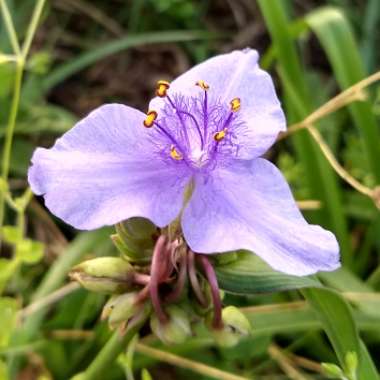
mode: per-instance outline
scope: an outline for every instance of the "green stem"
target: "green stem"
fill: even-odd
[[[95,250],[100,250],[106,253],[108,248],[103,243],[111,244],[107,241],[110,233],[110,229],[104,229],[93,232],[84,232],[78,235],[67,247],[49,269],[40,285],[34,292],[31,298],[33,303],[40,300],[53,292],[63,284],[67,277],[67,274],[72,266],[76,264],[81,260],[83,256]],[[40,331],[43,320],[48,310],[44,309],[39,309],[27,318],[22,326],[13,333],[12,341],[16,344],[26,344],[34,340]],[[14,357],[10,362],[9,366],[12,374],[16,373],[20,362]]]
[[[94,360],[85,371],[85,372],[79,375],[77,379],[84,380],[88,380],[105,379],[104,374],[113,363],[116,359],[119,354],[126,348],[128,344],[144,324],[147,318],[142,318],[127,331],[122,338],[117,330],[99,353]]]
[[[33,12],[32,18],[28,27],[25,39],[22,47],[22,51],[21,53],[23,58],[26,59],[34,36],[38,25],[45,2],[45,0],[39,0],[36,5]]]
[[[2,159],[2,174],[1,176],[3,183],[7,183],[9,172],[12,144],[15,125],[19,107],[21,88],[23,73],[24,65],[24,61],[22,58],[18,58],[16,65],[16,70],[14,86],[14,90],[10,112],[5,136],[5,140]],[[2,229],[4,217],[5,201],[5,196],[4,192],[0,192],[0,230]]]
[[[13,96],[10,113],[7,126],[2,161],[2,181],[6,184],[8,179],[13,137],[18,111],[19,107],[22,81],[25,62],[27,56],[41,16],[45,0],[38,0],[33,12],[32,18],[29,24],[21,53],[17,38],[17,37],[9,11],[4,0],[0,0],[0,4],[7,30],[14,50],[18,57],[16,64],[16,71]],[[0,232],[2,229],[4,219],[5,203],[5,196],[3,192],[0,192]]]
[[[4,22],[9,38],[14,54],[18,56],[20,53],[20,48],[13,22],[8,8],[5,0],[0,0],[0,8],[3,16]]]

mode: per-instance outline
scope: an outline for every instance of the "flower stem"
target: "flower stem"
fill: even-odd
[[[45,2],[45,0],[38,0],[33,12],[32,18],[29,24],[24,42],[21,51],[18,42],[17,37],[9,11],[4,0],[0,0],[0,5],[6,27],[14,52],[17,56],[16,63],[16,69],[13,94],[12,102],[5,135],[5,139],[2,158],[2,167],[1,178],[3,183],[6,184],[8,179],[11,154],[14,131],[19,107],[22,81],[26,58],[28,54]],[[3,191],[0,191],[0,233],[2,229],[4,219],[5,203],[5,196]]]
[[[0,0],[0,8],[3,16],[5,28],[6,28],[13,51],[15,55],[19,55],[20,53],[20,48],[17,36],[11,16],[5,0]]]
[[[20,99],[21,87],[23,74],[24,64],[24,60],[20,58],[17,60],[13,95],[10,112],[7,125],[4,145],[2,159],[2,171],[1,178],[3,183],[6,184],[8,179],[10,162],[12,145],[13,137]],[[3,222],[4,218],[5,202],[5,196],[4,191],[0,191],[0,230],[2,230]]]
[[[213,303],[214,311],[214,315],[212,324],[214,328],[219,329],[223,328],[222,313],[222,305],[219,290],[219,288],[215,272],[212,266],[206,256],[202,255],[198,255],[199,260],[203,268],[211,289],[211,295]]]
[[[119,354],[125,349],[128,344],[143,325],[148,317],[144,315],[144,318],[142,318],[127,330],[124,336],[120,336],[119,332],[117,330],[111,337],[96,357],[84,372],[77,377],[81,380],[87,380],[104,379],[105,372],[106,372],[116,359]]]
[[[38,0],[35,6],[32,17],[27,30],[25,39],[23,44],[21,53],[24,60],[25,60],[29,52],[31,44],[37,28],[39,20],[40,20],[42,12],[45,2],[45,0]]]
[[[363,100],[363,89],[376,82],[380,80],[380,71],[377,72],[358,82],[331,99],[309,115],[305,119],[298,123],[291,125],[286,132],[280,134],[277,141],[281,140],[296,132],[301,129],[309,128],[312,124],[324,117],[346,105],[354,101],[358,101]]]
[[[178,367],[187,369],[206,376],[221,380],[248,380],[248,378],[233,374],[207,365],[203,363],[187,359],[166,351],[160,350],[146,345],[141,343],[136,343],[136,351],[147,356],[163,362],[171,364]]]

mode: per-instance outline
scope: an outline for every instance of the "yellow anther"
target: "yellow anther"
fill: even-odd
[[[157,83],[156,94],[157,96],[162,97],[166,97],[167,95],[167,90],[169,89],[170,85],[170,84],[168,81],[160,80]]]
[[[236,98],[232,99],[230,103],[231,109],[232,112],[236,112],[240,109],[241,105],[241,103],[240,98]]]
[[[222,129],[224,130],[219,131],[214,134],[214,140],[218,142],[224,139],[226,135],[227,131],[227,128]]]
[[[143,125],[147,128],[149,128],[153,126],[155,119],[156,121],[157,116],[157,112],[153,110],[149,110],[151,111],[148,111],[147,115],[143,123]]]
[[[178,160],[182,160],[183,158],[183,157],[177,150],[174,145],[172,145],[170,151],[170,155],[173,159]]]
[[[203,89],[205,91],[207,91],[209,89],[209,85],[204,81],[202,80],[200,80],[196,82],[196,85]]]

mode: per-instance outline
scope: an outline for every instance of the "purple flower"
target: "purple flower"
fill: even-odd
[[[253,251],[275,269],[291,274],[306,275],[321,270],[333,270],[339,267],[339,248],[334,235],[318,226],[308,224],[298,209],[287,184],[279,170],[266,159],[260,158],[274,142],[279,132],[286,130],[286,121],[269,75],[258,67],[258,52],[248,49],[214,57],[183,74],[170,84],[164,81],[158,82],[157,95],[150,103],[147,115],[135,109],[119,104],[104,105],[93,111],[59,139],[51,149],[38,148],[33,155],[29,176],[30,185],[35,193],[44,196],[47,207],[56,215],[78,229],[93,229],[137,216],[149,218],[159,227],[164,227],[181,215],[182,232],[188,245],[194,252],[211,253],[245,249]]]

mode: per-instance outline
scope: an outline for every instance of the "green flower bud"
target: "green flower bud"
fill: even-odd
[[[129,263],[122,259],[117,257],[101,257],[85,261],[73,268],[69,275],[71,279],[77,281],[85,288],[91,291],[109,293],[121,293],[130,290],[132,287],[132,282],[134,273],[133,268]]]
[[[344,378],[344,374],[340,367],[332,363],[321,363],[321,365],[327,377],[328,376],[330,378],[335,378],[342,379]]]
[[[147,309],[151,306],[147,303],[136,303],[138,292],[124,293],[126,294],[112,296],[106,304],[103,309],[102,315],[102,319],[108,318],[108,321],[111,328],[116,328],[120,324],[127,321],[145,308]]]
[[[222,314],[223,328],[219,329],[212,328],[212,332],[213,336],[217,344],[223,347],[231,347],[237,344],[241,338],[250,335],[251,331],[251,327],[250,323],[244,314],[237,308],[233,306],[228,306],[222,310]]]
[[[126,234],[131,237],[138,240],[142,240],[151,239],[156,232],[156,226],[151,222],[147,219],[139,217],[131,218],[123,223]]]
[[[177,306],[171,305],[165,309],[169,317],[169,321],[165,323],[161,323],[155,314],[152,314],[150,322],[151,328],[155,335],[164,343],[169,345],[174,344],[179,344],[184,342],[187,338],[191,336],[192,332],[188,315],[185,311]]]
[[[116,247],[126,260],[136,263],[142,264],[150,261],[155,240],[154,236],[156,232],[156,227],[149,220],[142,218],[132,218],[115,226],[117,234],[112,235],[111,238]]]
[[[356,352],[352,351],[350,351],[346,353],[345,358],[345,362],[347,370],[347,374],[350,379],[356,379],[357,377],[358,358]]]
[[[235,251],[229,251],[231,252],[226,252],[222,254],[216,255],[215,254],[215,259],[218,265],[223,265],[231,263],[237,260],[238,258],[238,253]]]

